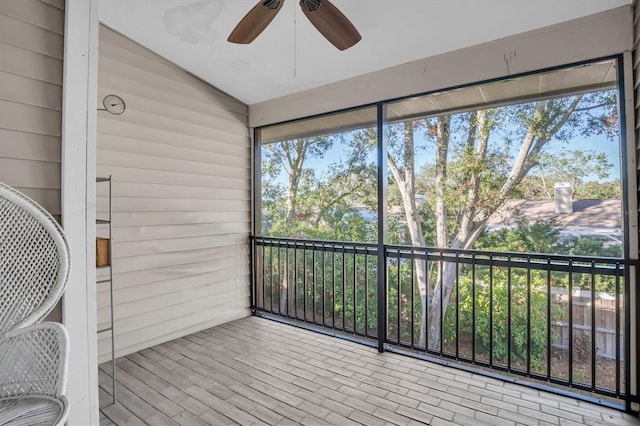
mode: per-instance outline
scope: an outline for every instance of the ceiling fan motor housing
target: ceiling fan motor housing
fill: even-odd
[[[279,6],[282,0],[264,0],[262,5],[270,9],[277,9]]]
[[[302,4],[307,8],[307,10],[311,12],[317,10],[321,5],[321,0],[302,0],[301,3]]]

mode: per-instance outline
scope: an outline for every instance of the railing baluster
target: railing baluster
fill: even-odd
[[[265,268],[266,268],[265,264],[266,254],[265,256],[266,247],[262,246],[260,252],[262,255],[261,262],[260,260],[261,271],[262,269],[261,278],[262,296],[262,300],[261,307],[265,308],[265,295],[266,291],[265,284],[266,286]],[[254,253],[258,253],[258,246],[254,244]]]
[[[345,245],[342,245],[342,321],[341,328],[343,331],[346,330],[346,306],[347,302],[346,291],[347,269],[346,260],[346,249]]]
[[[410,311],[411,318],[410,322],[411,334],[411,349],[415,349],[414,334],[415,323],[414,308],[414,302],[415,304],[414,296],[415,290],[414,267],[414,263],[418,261],[415,255],[415,249],[413,248],[411,249],[410,272],[411,280],[410,289],[410,301],[411,307]]]
[[[277,264],[275,269],[273,263],[278,261],[278,253],[276,252],[274,257],[274,248],[272,245],[271,250],[270,275],[271,279],[271,290],[269,304],[270,312],[275,313],[273,308],[274,288],[276,283],[278,283],[277,279],[276,281]],[[275,256],[275,261],[274,259]]]
[[[512,347],[511,343],[512,339],[512,317],[511,313],[512,305],[512,269],[511,262],[512,258],[510,255],[508,258],[509,264],[507,272],[507,371],[512,371]]]
[[[302,269],[303,280],[302,278],[303,289],[302,287],[303,293],[303,316],[302,320],[307,321],[306,309],[307,307],[307,254],[308,256],[306,245],[302,249],[303,258],[302,263],[303,271]]]
[[[595,390],[596,384],[596,338],[596,288],[595,261],[592,261],[591,266],[592,266],[591,279],[591,380],[591,391]]]
[[[569,337],[568,360],[569,364],[568,369],[569,384],[573,384],[573,343],[573,273],[569,271],[568,288],[569,295],[568,298],[568,307]],[[573,265],[571,258],[569,261],[569,266]]]
[[[368,274],[369,266],[369,256],[367,248],[365,246],[364,261],[364,303],[365,307],[364,312],[364,336],[369,337],[368,315],[369,307],[369,272]]]
[[[281,247],[277,245],[277,277],[277,281],[274,282],[274,285],[278,299],[278,313],[281,314],[279,306],[280,306],[281,291],[280,288],[282,280],[281,279],[281,272],[280,268],[281,262]],[[273,313],[273,303],[274,291],[272,291],[271,309]],[[277,283],[277,288],[275,285]]]
[[[276,283],[280,284],[275,275],[278,274],[278,264],[275,262],[279,262],[279,254],[280,248],[272,246],[270,251],[271,255],[271,262],[269,262],[269,268],[271,268],[269,274],[271,277],[271,294],[270,301],[271,313],[276,313],[273,307],[274,292],[276,288]],[[277,248],[277,250],[274,254],[274,248]]]
[[[265,262],[267,258],[266,247],[257,245],[255,241],[253,241],[253,246],[251,249],[253,252],[254,263],[252,263],[252,273],[255,277],[252,279],[258,280],[259,278],[262,289],[262,294],[261,297],[258,286],[250,288],[253,295],[254,311],[265,308],[266,278],[266,267]],[[261,272],[257,271],[260,267]]]
[[[446,262],[442,262],[442,277],[439,288],[439,301],[440,299],[439,308],[439,331],[440,329],[438,345],[439,343],[439,354],[443,353],[444,329],[443,327],[444,323],[443,319],[444,313],[443,305],[444,301],[444,282],[446,267]]]
[[[356,248],[354,245],[353,250],[353,332],[356,333],[358,332],[358,322],[356,305],[358,304],[358,287],[357,283],[358,277],[358,260],[356,256]]]
[[[322,325],[326,327],[326,267],[325,269],[326,261],[326,253],[325,248],[326,250],[324,243],[321,248],[322,252],[322,258],[321,262],[322,268]]]
[[[617,273],[615,276],[615,342],[616,346],[615,350],[616,368],[616,379],[615,377],[616,394],[619,395],[621,391],[620,358],[620,347],[621,341],[620,337],[621,327],[620,312],[621,314],[620,303],[620,285],[619,264],[616,264]],[[628,360],[625,359],[625,366],[628,366]],[[625,281],[625,289],[628,284]],[[625,334],[630,331],[625,330]],[[627,308],[625,305],[625,312]]]
[[[494,353],[493,336],[494,325],[493,322],[493,284],[494,286],[493,277],[493,268],[491,265],[493,262],[493,257],[491,254],[489,257],[490,266],[489,267],[489,328],[489,365],[493,367],[493,351]]]
[[[400,251],[398,251],[398,256],[397,279],[397,290],[396,294],[397,314],[396,320],[397,324],[396,326],[397,338],[397,343],[400,344],[401,342],[401,263],[402,261],[400,255]]]
[[[475,254],[472,254],[472,265],[471,263],[472,271],[472,333],[471,339],[472,351],[472,361],[475,362],[476,360],[476,338],[477,334],[476,325],[476,262],[476,258]]]
[[[456,279],[455,283],[456,293],[456,303],[455,326],[456,333],[455,336],[455,355],[456,359],[459,359],[459,341],[460,337],[459,328],[459,302],[460,304],[459,295],[459,290],[460,290],[459,286],[460,282],[459,278],[460,274],[459,272],[460,266],[460,259],[459,252],[456,252]]]
[[[332,323],[332,328],[336,328],[335,319],[335,315],[336,293],[336,272],[335,257],[337,253],[336,252],[332,252],[332,293],[331,291],[332,297],[332,310],[331,308],[332,314],[331,313]]]
[[[526,371],[528,376],[531,371],[531,259],[529,256],[527,259],[528,266],[527,271],[526,290],[527,288],[527,316],[526,314],[527,322],[527,358]]]
[[[312,323],[316,324],[316,294],[317,290],[316,277],[316,246],[313,242],[312,251]]]
[[[547,337],[546,360],[547,358],[546,375],[547,379],[551,379],[551,323],[552,319],[551,306],[552,301],[551,286],[551,260],[547,258],[547,298],[546,302],[547,316],[547,327],[546,334],[547,332]]]
[[[293,296],[293,300],[294,318],[298,320],[298,297],[297,293],[298,281],[298,249],[294,244],[293,251],[294,258],[293,269],[293,291],[294,295]]]
[[[289,293],[290,291],[290,284],[289,251],[289,243],[287,243],[285,250],[285,263],[284,267],[285,271],[286,288],[285,289],[286,293],[285,304],[284,309],[285,307],[286,316],[289,316],[289,306],[291,297]]]
[[[429,292],[426,288],[425,305],[422,309],[425,317],[424,323],[425,345],[425,352],[429,351],[430,332],[429,327],[429,302],[428,304]],[[427,281],[425,284],[428,288],[428,279],[429,273],[427,268],[425,268],[425,280]],[[436,265],[439,265],[439,262],[436,261]],[[427,258],[429,256],[424,256]],[[429,265],[424,265],[427,266]]]

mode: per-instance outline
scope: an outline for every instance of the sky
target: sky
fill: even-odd
[[[620,172],[621,158],[619,142],[616,140],[611,140],[602,135],[594,135],[596,136],[584,137],[580,136],[568,143],[555,140],[550,141],[547,146],[547,151],[551,153],[560,152],[567,149],[576,150],[592,150],[599,153],[604,153],[612,166],[609,177],[605,179],[601,179],[594,174],[588,175],[585,180],[588,181],[611,181],[620,178]],[[331,151],[323,158],[315,158],[307,162],[306,167],[315,169],[317,173],[326,172],[330,164],[335,163],[345,156],[346,148],[336,143]],[[416,145],[425,148],[417,150],[416,155],[416,171],[424,164],[433,164],[435,161],[435,152],[433,148],[424,142],[424,138],[420,138],[415,141]],[[283,172],[278,180],[283,183],[287,183],[287,175]],[[376,153],[372,151],[369,157],[370,161],[375,161]]]
[[[611,140],[602,135],[596,135],[594,136],[577,138],[568,145],[558,141],[550,141],[548,147],[549,152],[558,152],[569,147],[569,149],[589,149],[606,155],[610,164],[612,164],[609,178],[603,180],[610,181],[620,178],[621,162],[620,143],[618,140]],[[601,180],[595,175],[590,175],[585,180]]]
[[[604,153],[612,166],[608,178],[600,179],[596,174],[588,174],[584,181],[601,181],[606,182],[615,180],[620,178],[621,163],[620,142],[618,138],[610,139],[603,135],[596,135],[585,137],[577,134],[571,141],[565,142],[555,139],[547,143],[545,151],[551,153],[558,153],[564,150],[580,150],[585,151],[589,150],[599,153]],[[419,128],[415,131],[416,161],[416,171],[426,164],[435,164],[435,149],[432,143],[427,142],[424,133],[424,129]],[[331,151],[326,154],[324,158],[315,158],[307,161],[305,167],[314,169],[317,175],[324,172],[325,176],[329,165],[338,162],[345,154],[347,147],[336,143]],[[493,143],[501,144],[500,138],[504,137],[499,132],[495,132]],[[284,184],[287,180],[287,173],[282,173],[278,180]],[[376,158],[375,151],[371,151],[369,160],[374,162]]]

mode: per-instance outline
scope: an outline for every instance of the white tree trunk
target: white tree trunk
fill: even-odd
[[[296,210],[296,201],[300,179],[308,147],[310,143],[306,140],[302,139],[297,139],[290,147],[289,143],[285,143],[283,147],[289,169],[289,176],[286,200],[285,199],[286,216],[286,223],[293,223],[295,218]],[[287,262],[285,266],[285,273],[280,286],[280,314],[288,314],[288,295],[289,273],[289,266]]]
[[[449,116],[439,117],[437,129],[435,198],[437,242],[438,248],[470,249],[481,234],[489,218],[504,202],[515,187],[536,163],[536,158],[544,146],[559,131],[575,110],[583,96],[579,95],[574,98],[564,112],[553,108],[552,100],[536,102],[529,127],[520,144],[520,148],[507,178],[492,199],[481,200],[480,190],[481,178],[478,172],[470,168],[465,185],[468,189],[465,198],[465,207],[459,216],[457,233],[449,245],[447,223],[448,214],[445,203],[447,172],[447,155],[449,147]],[[438,266],[437,280],[433,289],[428,289],[426,266],[421,262],[416,262],[416,273],[422,304],[422,312],[420,328],[420,345],[424,348],[425,334],[425,320],[428,327],[428,349],[440,351],[442,340],[441,323],[445,315],[456,279],[456,262],[441,262]],[[415,190],[413,184],[413,134],[406,129],[413,128],[412,123],[406,123],[405,128],[404,149],[405,153],[404,174],[401,173],[391,157],[387,160],[401,193],[408,227],[413,246],[425,247],[425,242],[415,204]],[[486,158],[490,132],[495,125],[490,116],[490,110],[472,113],[467,143],[468,147],[473,153],[473,161],[476,165],[481,164]],[[487,201],[481,209],[481,201]]]
[[[450,116],[439,117],[436,132],[436,175],[435,179],[436,217],[436,246],[440,248],[448,248],[448,227],[447,220],[448,214],[445,201],[447,174],[447,166],[450,136]],[[440,329],[441,307],[447,304],[441,305],[438,290],[443,287],[440,283],[447,282],[448,264],[439,261],[437,279],[429,301],[425,301],[423,306],[428,306],[428,320],[426,311],[421,320],[421,345],[425,345],[426,339],[426,331],[425,320],[429,328],[429,343],[427,349],[438,349],[440,336]]]
[[[280,294],[280,311],[279,311],[281,315],[285,315],[288,314],[288,309],[287,305],[288,301],[288,278],[286,274],[285,277],[281,280]]]
[[[412,245],[419,247],[425,247],[426,244],[419,217],[415,200],[414,165],[414,150],[413,123],[405,123],[404,136],[404,153],[403,170],[401,171],[391,156],[388,156],[388,164],[391,172],[400,189],[408,229]],[[418,345],[423,347],[425,343],[425,324],[428,293],[426,263],[416,258],[414,262],[414,269],[416,276],[421,303],[421,312],[420,333]]]

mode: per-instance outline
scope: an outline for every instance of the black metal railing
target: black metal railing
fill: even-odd
[[[285,318],[299,321],[367,338],[376,338],[377,334],[377,274],[376,270],[377,248],[375,244],[280,239],[256,237],[254,249],[255,269],[254,304],[256,310]]]
[[[389,323],[388,344],[514,374],[617,398],[624,394],[626,380],[624,359],[625,337],[624,331],[626,262],[621,259],[550,255],[418,248],[386,246]],[[415,303],[422,284],[427,288],[426,303]],[[420,284],[418,268],[425,270],[426,283]]]
[[[257,312],[374,341],[383,335],[385,348],[412,354],[459,362],[623,400],[629,392],[628,359],[629,337],[625,330],[629,292],[627,285],[631,262],[615,258],[514,253],[391,246],[384,246],[386,270],[377,273],[378,244],[370,244],[253,237],[253,309]],[[377,303],[379,295],[386,300],[386,312],[380,316]],[[388,319],[382,334],[378,333],[378,317]],[[378,295],[378,279],[383,279],[385,294]]]

